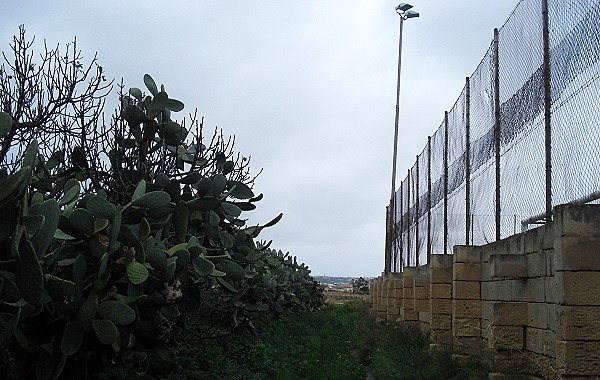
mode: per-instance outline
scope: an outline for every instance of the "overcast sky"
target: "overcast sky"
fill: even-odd
[[[78,47],[88,59],[96,52],[108,78],[123,78],[127,87],[143,87],[142,75],[148,73],[165,86],[170,96],[184,101],[187,113],[197,108],[208,130],[217,126],[237,136],[236,147],[245,156],[251,155],[254,171],[265,168],[255,185],[255,192],[266,195],[254,212],[246,213],[251,224],[264,223],[283,211],[281,223],[261,233],[261,238],[275,241],[272,247],[290,252],[311,267],[314,275],[377,276],[384,267],[385,208],[390,197],[396,88],[399,18],[394,9],[398,3],[388,0],[219,1],[215,0],[161,1],[5,0],[0,21],[0,50],[5,51],[21,23],[38,42],[46,39],[50,45],[69,43],[77,35]],[[450,109],[490,44],[494,27],[501,27],[519,0],[459,0],[449,1],[415,0],[411,2],[422,17],[405,22],[402,64],[402,90],[397,185],[442,121],[445,110]]]

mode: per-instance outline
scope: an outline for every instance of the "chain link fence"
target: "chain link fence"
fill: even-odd
[[[596,0],[521,0],[502,27],[495,30],[493,41],[450,111],[446,112],[440,126],[431,137],[402,182],[388,208],[388,223],[385,272],[400,272],[403,267],[427,264],[431,254],[450,254],[454,245],[483,245],[535,227],[552,219],[552,206],[566,203],[597,203],[600,198],[600,27],[600,2]]]

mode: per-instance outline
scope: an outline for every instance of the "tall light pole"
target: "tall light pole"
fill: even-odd
[[[400,3],[395,9],[400,17],[399,38],[398,67],[397,81],[395,122],[394,139],[393,160],[392,177],[391,200],[393,200],[395,195],[396,164],[397,158],[397,146],[399,123],[399,112],[400,90],[401,66],[402,41],[403,31],[403,23],[406,19],[419,17],[419,13],[412,10],[410,10],[413,6],[406,3]]]
[[[412,5],[405,3],[400,3],[395,9],[400,18],[399,37],[398,68],[397,78],[396,101],[395,123],[394,136],[393,160],[392,173],[391,190],[390,205],[388,211],[388,238],[386,244],[386,265],[385,272],[388,273],[391,269],[392,251],[396,251],[395,243],[397,230],[396,215],[396,201],[395,197],[396,185],[395,186],[396,174],[397,148],[398,142],[399,118],[400,85],[401,73],[401,63],[402,43],[403,23],[406,19],[419,17],[419,13],[411,10]],[[402,264],[403,260],[400,256],[400,271],[402,271]]]

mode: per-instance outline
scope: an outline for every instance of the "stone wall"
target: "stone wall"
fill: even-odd
[[[427,266],[403,268],[403,272],[384,275],[372,280],[372,298],[374,310],[380,318],[409,325],[432,334],[433,347],[452,346],[461,353],[490,355],[496,362],[496,370],[503,374],[524,374],[530,378],[565,379],[590,379],[600,377],[600,205],[564,205],[555,207],[553,223],[483,246],[454,246],[454,255],[433,255]]]

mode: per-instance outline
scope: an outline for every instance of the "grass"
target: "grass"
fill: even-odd
[[[270,322],[258,330],[258,335],[232,336],[227,339],[213,342],[202,341],[180,346],[178,352],[179,359],[167,368],[154,370],[164,375],[154,377],[161,379],[229,379],[234,380],[291,379],[331,380],[374,379],[487,379],[487,371],[478,363],[460,364],[454,359],[451,352],[430,352],[428,337],[420,332],[394,325],[375,321],[374,317],[369,314],[369,304],[364,301],[354,301],[343,305],[328,305],[322,311],[295,313]]]

